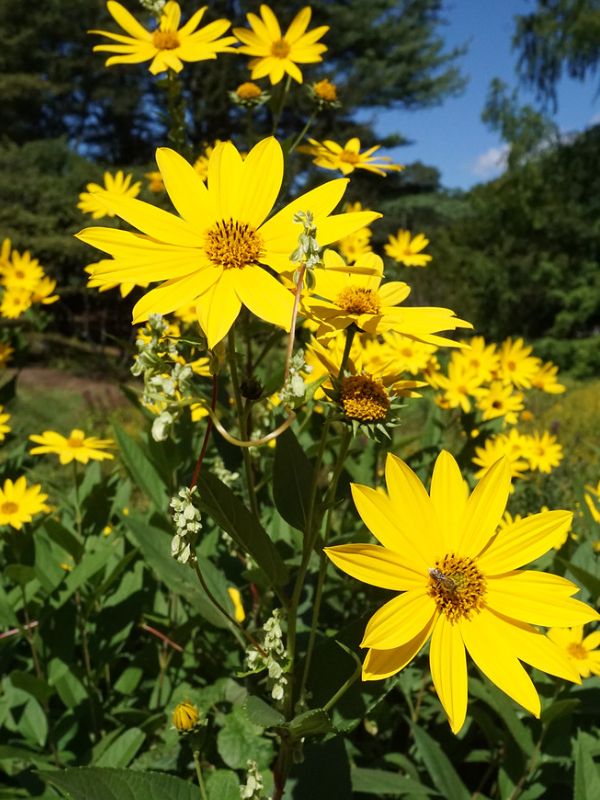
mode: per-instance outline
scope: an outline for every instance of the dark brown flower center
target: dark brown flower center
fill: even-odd
[[[369,313],[370,314],[377,314],[380,309],[380,301],[377,293],[370,289],[359,287],[348,286],[340,292],[335,301],[336,305],[348,313],[357,314]]]
[[[221,220],[211,229],[206,233],[205,250],[206,254],[213,264],[225,269],[236,268],[241,269],[249,265],[257,263],[260,259],[263,248],[263,242],[256,230],[250,225],[231,220],[225,221]]]
[[[152,40],[154,47],[160,50],[170,50],[178,48],[180,44],[178,36],[176,32],[168,31],[162,31],[158,30],[153,33],[153,40]]]
[[[3,514],[7,515],[11,515],[16,513],[19,509],[18,504],[10,501],[6,501],[0,506],[0,510]]]
[[[484,606],[484,598],[486,591],[486,581],[473,559],[460,557],[450,554],[435,562],[435,567],[429,570],[429,586],[428,593],[434,600],[439,611],[445,615],[452,624],[462,618],[469,619],[473,614],[480,611]]]
[[[340,394],[340,401],[346,417],[363,423],[380,422],[386,418],[390,407],[390,400],[382,382],[367,375],[343,377],[341,385]]]
[[[272,43],[271,48],[271,55],[274,57],[283,59],[287,57],[290,51],[290,44],[284,39],[282,38]]]

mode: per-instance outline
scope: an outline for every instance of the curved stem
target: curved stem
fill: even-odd
[[[198,781],[199,788],[201,800],[207,800],[207,796],[204,782],[202,772],[200,760],[200,754],[198,750],[194,750],[193,755],[195,768]]]
[[[295,412],[291,411],[285,421],[273,431],[263,437],[251,440],[247,439],[240,439],[232,435],[225,429],[216,413],[209,410],[209,415],[211,418],[214,426],[221,435],[230,443],[241,448],[259,447],[264,445],[281,435],[293,422],[296,418]]]
[[[300,143],[301,143],[316,117],[316,112],[313,111],[306,123],[304,127],[293,142],[288,151],[288,155],[292,153]]]
[[[291,84],[291,76],[287,75],[285,83],[280,95],[279,102],[273,116],[272,135],[276,137],[277,130],[289,91]]]
[[[304,276],[307,264],[303,262],[299,270],[295,294],[292,316],[290,331],[287,348],[284,375],[284,385],[287,380],[289,375],[291,361],[293,353],[293,348],[295,336],[295,330],[298,312],[300,298],[302,292]]]

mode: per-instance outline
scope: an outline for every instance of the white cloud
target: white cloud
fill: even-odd
[[[502,145],[490,148],[476,158],[472,163],[470,167],[471,173],[477,177],[483,179],[489,178],[497,175],[503,171],[506,166],[509,149],[508,145],[502,143]]]

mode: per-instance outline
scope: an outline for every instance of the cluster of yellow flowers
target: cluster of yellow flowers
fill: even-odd
[[[58,300],[58,295],[54,293],[57,282],[47,276],[38,260],[32,257],[29,251],[21,253],[12,247],[10,239],[4,239],[0,249],[0,287],[2,292],[0,302],[0,316],[13,319],[19,317],[35,304],[50,305]]]

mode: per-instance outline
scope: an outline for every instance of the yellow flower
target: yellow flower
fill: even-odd
[[[389,453],[386,464],[387,493],[359,485],[352,485],[353,498],[361,518],[382,546],[370,544],[350,544],[325,548],[328,557],[341,569],[353,577],[380,588],[401,592],[373,615],[367,625],[361,646],[369,649],[363,667],[363,680],[383,679],[402,670],[431,638],[429,657],[433,683],[455,734],[463,727],[467,708],[467,652],[486,677],[536,717],[540,714],[540,700],[534,686],[520,662],[577,683],[581,680],[561,650],[534,626],[576,625],[600,618],[596,611],[571,596],[578,588],[563,577],[517,568],[545,554],[558,530],[569,525],[572,515],[564,510],[533,515],[496,534],[510,491],[510,472],[502,458],[469,495],[455,459],[443,450],[436,462],[429,496],[415,473],[401,460]]]
[[[409,372],[414,376],[425,370],[433,354],[437,349],[436,345],[427,344],[423,342],[411,339],[391,331],[386,331],[383,335],[384,343],[387,345],[396,365],[400,370]]]
[[[302,73],[297,64],[315,63],[323,60],[321,56],[327,49],[326,45],[316,42],[330,29],[325,25],[306,32],[312,13],[310,6],[300,10],[284,34],[274,13],[269,6],[262,4],[260,8],[261,17],[249,12],[247,18],[252,30],[244,28],[235,28],[233,32],[242,44],[238,52],[255,57],[249,63],[253,80],[268,76],[272,85],[279,83],[286,73],[299,83],[303,82]]]
[[[80,239],[115,256],[108,265],[96,266],[90,285],[110,282],[166,281],[160,286],[147,293],[133,309],[134,324],[144,320],[152,313],[166,314],[195,301],[198,318],[211,350],[227,333],[244,305],[262,319],[289,331],[294,297],[264,266],[280,273],[290,269],[289,255],[296,249],[300,227],[292,220],[298,211],[312,210],[320,244],[325,245],[337,240],[381,216],[373,212],[367,212],[330,216],[345,191],[347,180],[331,181],[306,193],[265,221],[277,200],[283,177],[283,155],[280,144],[272,137],[256,145],[244,161],[232,143],[220,143],[210,156],[208,184],[204,184],[191,165],[171,149],[158,149],[157,158],[168,193],[181,218],[141,201],[111,195],[107,201],[118,215],[142,231],[144,235],[103,228],[90,228],[78,234]]]
[[[106,216],[113,217],[114,215],[101,200],[98,193],[104,194],[105,192],[135,198],[139,194],[141,183],[137,182],[131,185],[132,174],[125,175],[120,169],[114,176],[108,171],[104,173],[104,186],[94,183],[87,183],[85,192],[80,194],[77,207],[83,212],[91,215],[93,219],[100,219]]]
[[[10,433],[11,429],[9,425],[7,424],[11,417],[11,415],[4,411],[4,407],[0,404],[0,442],[6,438],[6,434]]]
[[[595,631],[583,638],[583,625],[579,625],[569,628],[551,628],[548,632],[548,636],[566,655],[574,669],[584,678],[593,675],[600,675],[600,631]]]
[[[396,261],[410,267],[425,267],[432,257],[420,252],[429,244],[429,240],[421,233],[411,239],[411,234],[409,230],[399,229],[395,235],[389,235],[388,242],[384,247],[385,253]]]
[[[236,95],[242,100],[254,100],[262,95],[262,89],[255,82],[248,81],[239,85],[236,90]]]
[[[74,428],[67,438],[56,432],[46,431],[40,435],[30,435],[30,440],[39,445],[31,449],[31,454],[44,454],[49,453],[57,455],[61,464],[65,465],[70,463],[74,460],[86,465],[90,460],[105,460],[114,458],[113,454],[104,451],[115,443],[109,439],[101,439],[94,437],[86,437],[83,431]]]
[[[0,270],[7,266],[10,260],[11,250],[12,244],[10,238],[5,238],[2,242],[0,246]]]
[[[245,620],[246,616],[241,598],[241,594],[237,588],[233,587],[228,587],[227,590],[228,594],[234,609],[234,617],[236,621],[241,623]]]
[[[464,413],[469,413],[472,407],[471,398],[477,398],[481,391],[481,380],[478,374],[465,370],[459,354],[458,358],[451,357],[447,370],[447,375],[440,374],[437,378],[438,385],[443,391],[440,405],[444,408],[461,408]]]
[[[523,395],[519,392],[513,392],[511,385],[507,385],[500,381],[494,381],[487,387],[481,387],[477,402],[477,406],[483,413],[483,420],[490,420],[500,417],[504,417],[506,425],[516,425],[518,418],[518,412],[524,408]]]
[[[41,492],[41,485],[37,484],[28,487],[25,476],[21,476],[14,482],[10,479],[6,479],[0,493],[0,525],[4,526],[8,525],[20,531],[24,523],[31,522],[34,516],[42,512],[49,512],[49,508],[44,502],[48,496]]]
[[[314,270],[315,286],[310,295],[304,298],[303,304],[308,315],[319,322],[316,337],[329,337],[353,325],[357,328],[372,335],[388,330],[394,330],[406,336],[437,345],[458,346],[454,341],[435,335],[440,330],[454,330],[459,327],[471,327],[470,323],[459,320],[450,309],[431,307],[396,307],[410,295],[410,287],[402,282],[381,283],[383,276],[383,263],[381,258],[372,252],[360,257],[354,266],[349,267],[339,255],[330,249],[324,252],[324,266]]]
[[[499,354],[499,377],[506,382],[510,382],[519,388],[530,388],[533,377],[538,374],[541,362],[537,357],[531,356],[532,347],[526,346],[521,338],[514,341],[510,338],[502,343]]]
[[[56,280],[52,279],[46,276],[37,283],[32,292],[31,301],[32,304],[39,303],[46,305],[53,304],[59,300],[59,294],[53,294],[56,287]]]
[[[545,473],[550,473],[554,467],[558,466],[562,460],[563,456],[562,446],[557,441],[556,437],[546,432],[540,433],[536,432],[529,438],[530,444],[528,453],[528,457],[530,464],[532,470],[538,470]]]
[[[524,452],[513,446],[513,442],[505,435],[502,434],[486,439],[483,446],[475,447],[475,455],[472,460],[474,464],[480,467],[479,471],[475,473],[475,478],[483,478],[492,466],[502,457],[506,457],[512,478],[516,477],[521,478],[529,466]]]
[[[561,393],[565,391],[566,387],[558,382],[557,378],[558,372],[558,367],[551,362],[545,362],[540,366],[538,371],[531,378],[531,387],[548,393],[555,394]]]
[[[343,257],[349,264],[353,264],[359,257],[373,251],[370,242],[373,233],[369,227],[363,227],[338,242],[336,246]],[[349,212],[355,212],[364,210],[360,202],[354,203],[346,203],[344,207],[344,211]]]
[[[32,258],[29,250],[21,254],[13,249],[11,260],[7,265],[2,268],[1,283],[11,290],[23,290],[32,291],[44,276],[44,272],[37,258]]]
[[[148,282],[121,282],[105,278],[103,272],[114,265],[111,259],[105,259],[88,265],[83,270],[93,277],[93,285],[101,292],[109,291],[114,288],[118,287],[122,298],[127,297],[131,292],[138,285],[144,288],[148,286]]]
[[[487,344],[482,336],[476,336],[462,343],[467,345],[460,355],[465,368],[475,373],[479,376],[481,383],[485,383],[491,380],[497,372],[499,360],[496,350],[496,344]]]
[[[197,30],[207,6],[202,7],[191,16],[187,23],[180,28],[181,12],[179,4],[171,0],[165,4],[158,27],[155,31],[148,31],[119,3],[112,0],[108,0],[107,5],[108,10],[120,27],[129,35],[125,36],[102,30],[92,30],[88,32],[105,36],[119,44],[102,44],[94,46],[93,51],[107,52],[117,54],[106,59],[106,66],[117,64],[135,64],[151,60],[149,70],[153,75],[171,69],[179,73],[183,67],[183,62],[194,62],[215,59],[218,53],[235,52],[231,46],[237,40],[232,36],[219,38],[232,24],[226,19],[219,19]]]
[[[9,344],[5,342],[0,342],[0,368],[6,367],[11,357],[14,352],[14,348]]]
[[[585,487],[584,499],[595,522],[600,523],[600,480],[596,487],[587,484]]]
[[[189,701],[184,701],[176,706],[172,714],[172,721],[175,728],[179,731],[186,732],[194,728],[198,724],[199,718],[199,713],[197,707]]]
[[[148,180],[148,190],[154,193],[160,193],[164,191],[164,185],[160,171],[150,171],[150,172],[143,174]]]
[[[312,90],[315,96],[322,101],[329,103],[337,102],[337,88],[335,84],[326,79],[323,79],[312,84]]]
[[[390,157],[380,155],[374,156],[375,152],[380,149],[380,145],[373,146],[362,153],[360,151],[361,144],[359,139],[355,137],[349,140],[343,146],[331,140],[324,140],[322,143],[314,139],[308,138],[310,144],[297,147],[298,151],[314,156],[314,163],[323,168],[333,170],[340,170],[345,176],[351,173],[356,169],[362,169],[385,177],[387,171],[400,171],[405,168],[401,165],[391,163]]]
[[[0,315],[9,318],[17,318],[27,311],[31,307],[32,301],[32,293],[28,289],[20,288],[10,288],[4,292],[0,306]]]

